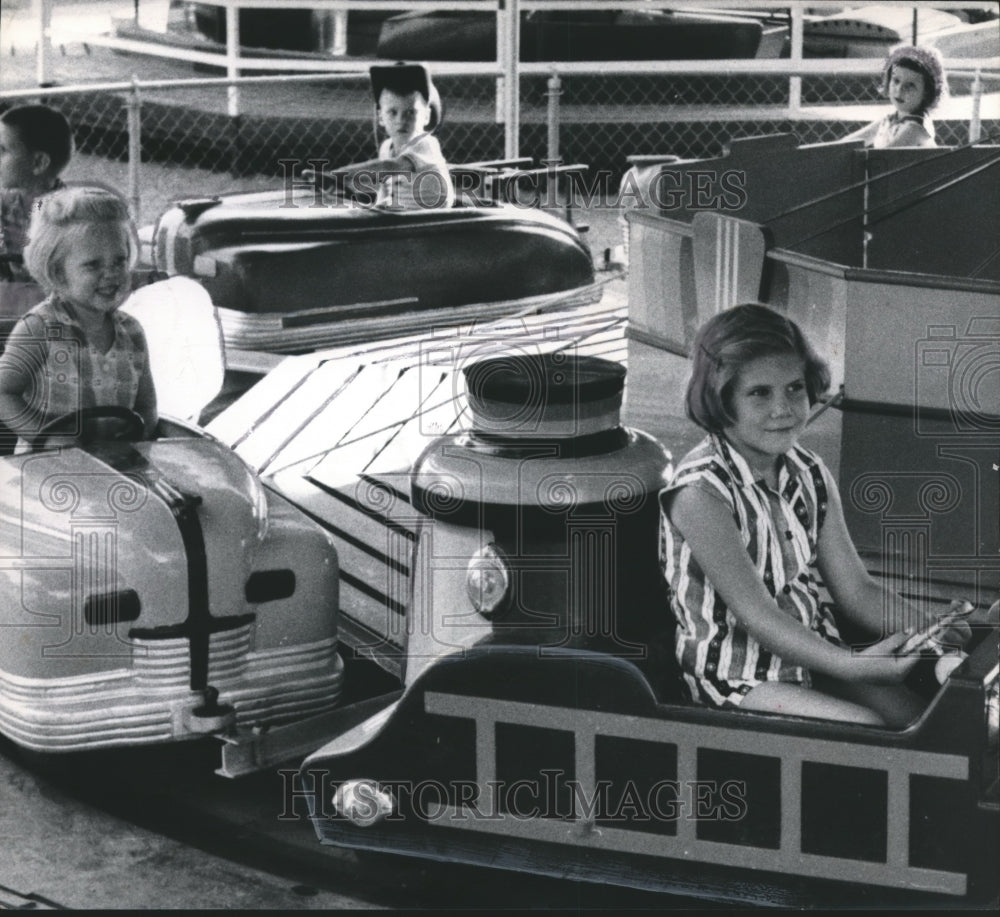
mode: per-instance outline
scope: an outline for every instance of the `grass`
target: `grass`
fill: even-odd
[[[158,163],[143,163],[140,167],[139,180],[140,194],[139,225],[151,223],[176,200],[190,197],[256,190],[266,187],[266,179],[249,177],[233,178],[226,173]],[[94,181],[118,189],[124,196],[128,192],[128,163],[93,155],[76,154],[62,177],[73,182]]]

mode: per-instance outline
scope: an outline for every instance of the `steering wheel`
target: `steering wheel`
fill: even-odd
[[[312,169],[303,169],[299,176],[300,180],[318,182],[321,188],[321,193],[324,204],[328,206],[357,206],[371,210],[377,197],[375,189],[353,190],[346,185],[343,172],[339,170],[318,173]]]
[[[107,405],[87,408],[66,413],[44,425],[32,439],[32,446],[36,449],[45,448],[50,438],[69,437],[84,445],[100,441],[136,441],[144,438],[145,423],[142,417],[133,410],[119,406]]]
[[[357,191],[341,186],[332,186],[323,190],[323,200],[328,206],[343,207],[349,207],[372,208],[376,199],[375,193],[366,189]]]

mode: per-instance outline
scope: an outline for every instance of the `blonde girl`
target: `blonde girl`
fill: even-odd
[[[31,440],[56,418],[78,415],[81,410],[117,407],[135,411],[141,418],[143,435],[151,436],[157,423],[156,398],[144,334],[137,320],[118,310],[131,292],[131,270],[139,253],[136,229],[121,198],[103,189],[74,187],[55,191],[41,198],[31,218],[28,241],[24,254],[26,268],[49,295],[17,322],[0,357],[0,419],[19,435],[19,451],[28,448]]]

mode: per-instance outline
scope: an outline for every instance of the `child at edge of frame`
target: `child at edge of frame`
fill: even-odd
[[[9,256],[0,263],[0,281],[15,282],[31,282],[30,274],[21,262],[33,205],[40,196],[64,186],[60,176],[71,160],[74,150],[74,140],[68,120],[58,111],[44,104],[27,104],[7,109],[0,117],[0,254]]]
[[[376,207],[398,210],[451,207],[455,200],[455,192],[448,166],[434,132],[440,126],[443,109],[442,102],[427,67],[422,64],[399,62],[391,65],[375,65],[370,68],[370,80],[375,103],[376,130],[381,126],[387,135],[379,146],[376,158],[350,164],[324,174],[323,179],[338,178],[351,195],[363,198],[373,196]],[[303,177],[315,181],[316,173],[312,170],[303,170]]]
[[[935,622],[897,595],[890,598],[866,570],[848,533],[837,485],[819,455],[797,444],[812,407],[831,383],[829,370],[794,322],[762,304],[747,303],[719,312],[700,328],[693,347],[692,373],[686,393],[686,415],[708,433],[705,439],[683,458],[661,493],[660,557],[677,626],[675,652],[684,684],[694,701],[722,708],[764,711],[897,728],[912,722],[924,710],[924,700],[903,683],[919,656],[904,649],[911,630]],[[876,639],[862,650],[851,647],[841,636],[833,610],[819,599],[814,566],[833,599],[836,613]],[[959,646],[972,635],[969,625],[960,620],[948,628],[939,645]],[[886,620],[885,607],[902,620]]]
[[[881,92],[893,105],[893,111],[836,142],[863,140],[866,147],[878,149],[896,147],[936,147],[935,128],[929,114],[947,92],[947,83],[941,55],[936,48],[901,44],[892,50],[884,61],[882,71]]]
[[[102,188],[69,187],[42,196],[32,213],[24,259],[30,274],[49,295],[15,324],[0,360],[0,419],[19,436],[16,452],[24,452],[41,445],[54,421],[67,417],[68,423],[60,440],[46,441],[44,445],[77,445],[80,410],[123,408],[132,412],[133,438],[152,437],[158,421],[156,396],[144,332],[136,319],[118,309],[131,294],[131,269],[138,256],[137,231],[123,199]]]

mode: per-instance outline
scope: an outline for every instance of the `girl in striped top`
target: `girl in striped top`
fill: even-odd
[[[921,620],[919,613],[896,597],[889,603],[881,588],[867,573],[849,537],[835,481],[818,455],[796,444],[811,407],[829,385],[830,375],[795,323],[762,305],[745,303],[714,316],[697,334],[686,401],[687,416],[708,432],[707,438],[682,460],[661,495],[661,558],[677,623],[676,655],[692,698],[709,704],[900,727],[919,715],[924,705],[902,682],[917,657],[892,654],[908,637],[882,611],[903,606],[910,628]],[[841,614],[877,637],[869,647],[855,651],[842,639],[830,607],[821,603],[813,570],[818,569]]]

